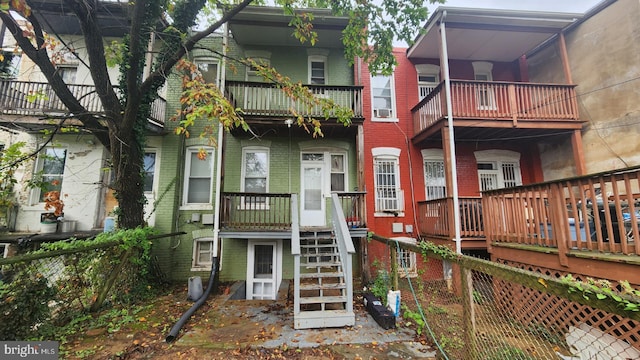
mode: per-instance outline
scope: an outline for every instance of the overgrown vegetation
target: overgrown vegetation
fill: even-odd
[[[66,326],[74,327],[93,310],[120,304],[127,305],[148,297],[154,293],[154,282],[151,276],[151,264],[149,252],[151,247],[149,237],[154,231],[150,228],[139,228],[99,234],[95,239],[63,241],[42,245],[41,249],[22,255],[24,261],[4,266],[0,259],[0,316],[7,321],[0,322],[0,338],[7,340],[63,340],[69,330]]]

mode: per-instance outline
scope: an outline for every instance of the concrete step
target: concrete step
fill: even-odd
[[[319,328],[338,327],[351,326],[355,325],[355,315],[352,311],[342,310],[327,310],[323,311],[307,311],[294,314],[294,329],[308,329]]]

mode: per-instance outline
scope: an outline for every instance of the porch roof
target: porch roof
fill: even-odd
[[[510,62],[530,52],[547,41],[568,26],[579,20],[584,15],[577,13],[569,13],[511,10],[482,9],[449,7],[439,7],[432,15],[424,26],[425,32],[416,39],[414,44],[407,51],[408,59],[425,58],[439,58],[439,46],[440,42],[439,23],[445,22],[449,58],[463,60],[478,60]]]

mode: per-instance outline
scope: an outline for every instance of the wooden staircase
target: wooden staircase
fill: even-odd
[[[355,322],[355,317],[353,309],[352,285],[350,259],[344,258],[352,255],[341,252],[339,241],[331,231],[300,234],[300,256],[296,258],[295,264],[298,275],[295,280],[296,292],[294,303],[294,329],[318,328],[352,326]]]

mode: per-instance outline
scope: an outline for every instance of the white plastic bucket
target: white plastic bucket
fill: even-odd
[[[389,290],[388,294],[387,295],[387,302],[389,310],[397,317],[400,315],[401,291],[399,290],[395,291]]]

